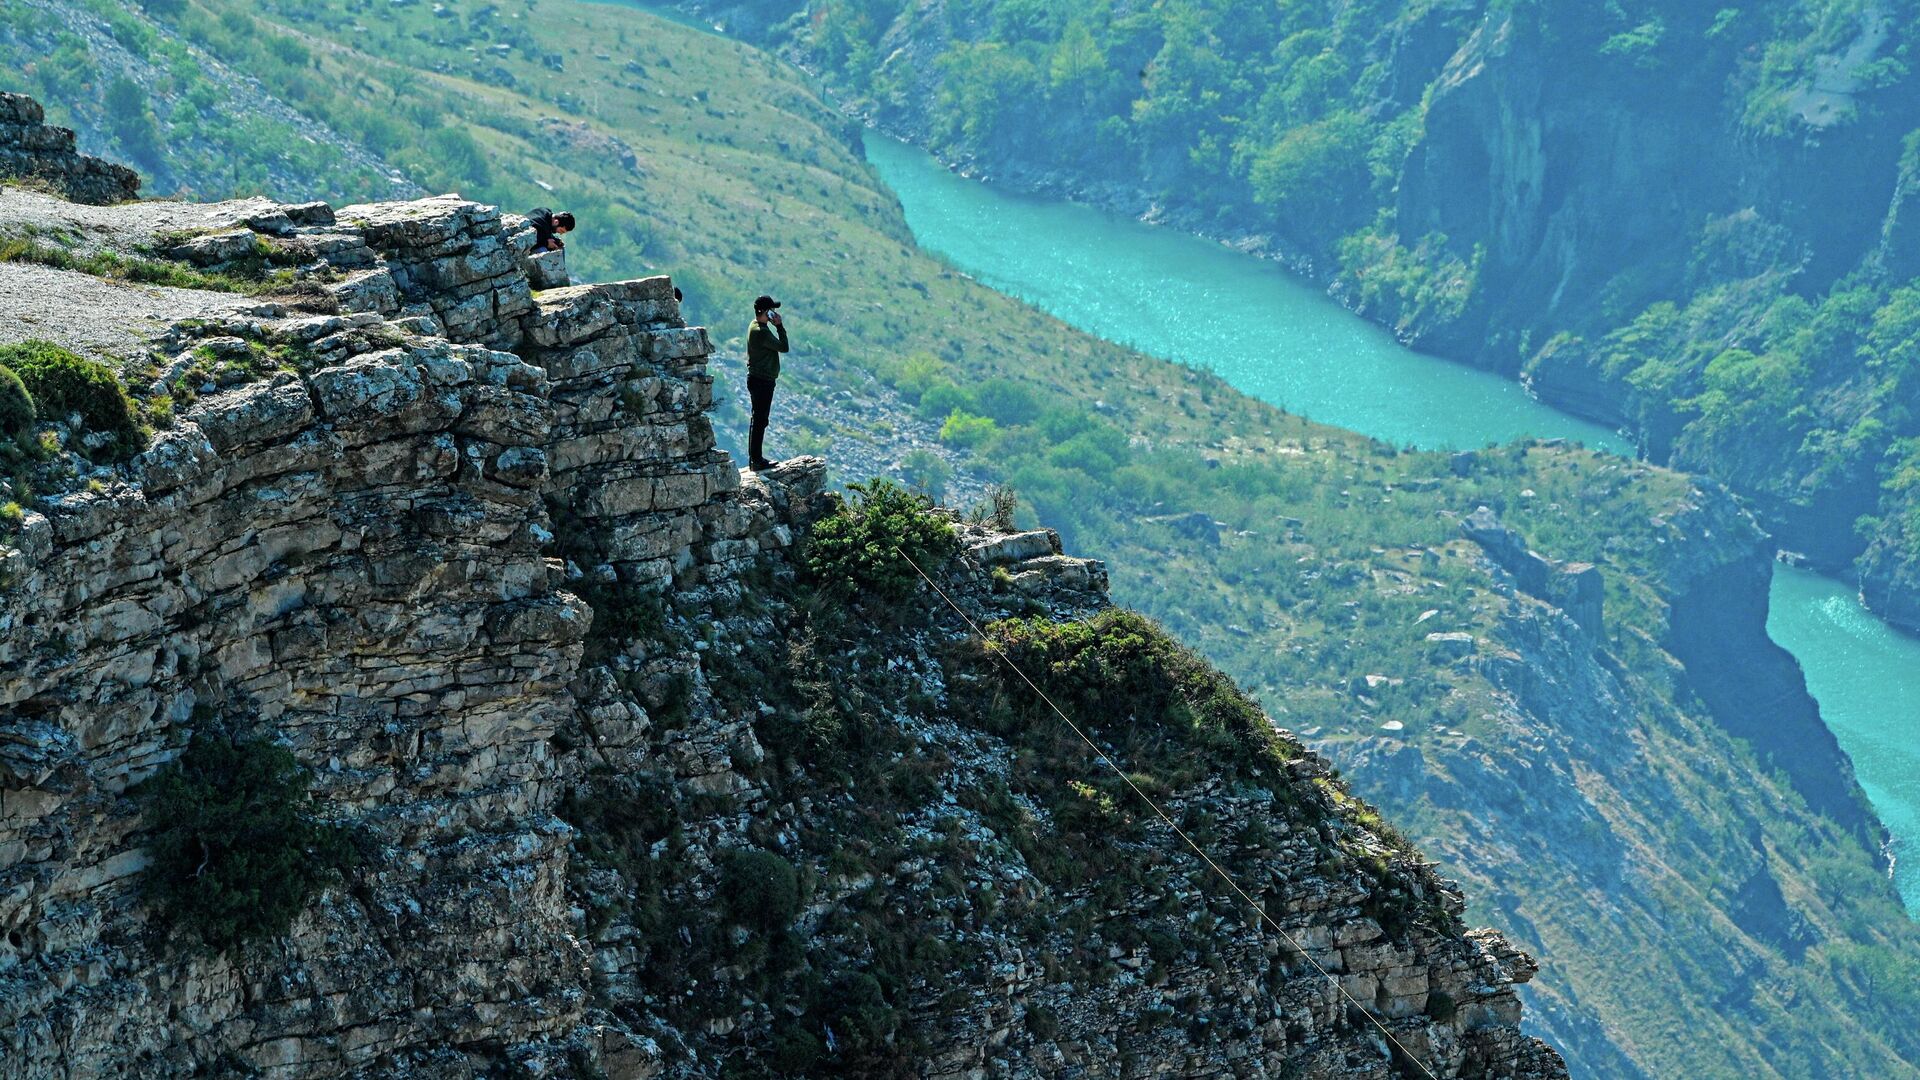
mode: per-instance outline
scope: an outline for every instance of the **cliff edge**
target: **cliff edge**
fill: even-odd
[[[512,217],[456,196],[349,207],[244,202],[86,207],[0,190],[0,219],[59,220],[37,264],[0,263],[0,274],[30,275],[46,310],[0,329],[115,369],[147,431],[103,431],[92,411],[46,407],[20,440],[0,582],[0,1074],[366,1076],[992,1075],[1168,1075],[1564,1077],[1555,1052],[1520,1033],[1517,985],[1535,965],[1493,933],[1464,930],[1462,897],[1342,783],[1202,661],[1105,599],[1105,568],[1061,553],[1055,535],[962,519],[882,488],[833,497],[817,458],[745,474],[713,446],[707,332],[686,324],[667,278],[567,287]],[[351,841],[324,888],[280,931],[238,942],[162,916],[153,883],[165,821],[141,781],[172,775],[203,739],[290,751],[308,791],[294,812]],[[1265,932],[1006,675],[1001,656],[1034,671],[1305,950]],[[845,539],[906,522],[926,538],[927,571],[956,606]],[[176,269],[165,290],[101,273],[107,254]],[[179,888],[205,888],[212,848]]]

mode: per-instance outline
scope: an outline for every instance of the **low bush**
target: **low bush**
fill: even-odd
[[[348,829],[316,819],[307,802],[309,775],[285,747],[202,732],[194,735],[185,752],[134,791],[155,830],[148,844],[153,859],[144,876],[144,890],[166,926],[219,950],[283,934],[295,916],[357,859]]]
[[[106,364],[80,356],[60,346],[39,339],[0,347],[0,366],[14,371],[40,414],[49,418],[78,413],[86,430],[114,435],[113,452],[125,457],[138,449],[143,438],[129,401],[115,373]]]
[[[1084,622],[1055,622],[1040,618],[1003,620],[988,627],[990,646],[1039,683],[1057,705],[1093,736],[1116,750],[1124,765],[1149,769],[1176,786],[1204,775],[1235,777],[1266,772],[1295,753],[1275,735],[1263,712],[1225,676],[1139,613],[1111,608]],[[1057,729],[1060,723],[1017,676],[995,661],[992,667],[995,692],[987,712],[989,726],[1013,736]]]
[[[808,538],[801,558],[810,580],[825,588],[871,595],[884,600],[899,600],[911,594],[920,578],[912,563],[929,570],[952,554],[958,546],[952,525],[932,512],[932,501],[883,478],[850,486],[851,501],[816,524]]]
[[[623,581],[610,583],[584,581],[574,585],[575,591],[593,608],[593,620],[589,633],[590,643],[618,651],[633,641],[656,641],[666,632],[668,612],[665,597],[657,590],[648,589]]]
[[[787,929],[800,912],[800,876],[793,865],[778,855],[764,850],[740,848],[721,852],[718,861],[720,872],[720,903],[731,921],[766,934],[775,934]]]
[[[30,431],[37,414],[32,396],[18,375],[8,367],[0,367],[0,438],[15,440]]]

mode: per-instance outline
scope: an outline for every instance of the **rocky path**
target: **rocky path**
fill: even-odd
[[[230,229],[279,209],[281,205],[260,197],[212,203],[194,203],[159,200],[130,202],[109,206],[97,206],[65,201],[28,188],[0,187],[0,238],[33,238],[84,255],[107,251],[130,253],[165,234]]]

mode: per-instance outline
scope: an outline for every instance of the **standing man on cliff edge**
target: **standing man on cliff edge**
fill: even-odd
[[[763,441],[780,366],[780,355],[789,351],[788,335],[778,310],[780,303],[769,296],[763,295],[756,299],[754,321],[747,334],[746,352],[748,364],[747,385],[752,408],[749,444],[750,468],[756,471],[769,469],[779,463],[763,456]]]

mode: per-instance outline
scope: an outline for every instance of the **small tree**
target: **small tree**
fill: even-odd
[[[917,448],[907,454],[902,463],[902,472],[908,486],[934,500],[938,500],[945,495],[946,485],[952,474],[952,467],[940,456],[925,448]]]
[[[294,917],[356,860],[347,829],[315,819],[308,807],[309,774],[285,747],[202,732],[194,734],[185,752],[134,791],[156,831],[149,844],[153,859],[144,879],[145,890],[167,926],[195,934],[203,943],[217,950],[284,933]]]

